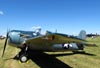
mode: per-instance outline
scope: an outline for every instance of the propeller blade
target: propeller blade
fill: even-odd
[[[6,48],[8,37],[9,32],[7,30],[6,38],[3,50],[2,56],[3,58],[4,54]]]

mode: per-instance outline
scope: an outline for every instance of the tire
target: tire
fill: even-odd
[[[20,58],[19,58],[22,63],[24,63],[28,61],[28,57],[25,55],[21,55]]]

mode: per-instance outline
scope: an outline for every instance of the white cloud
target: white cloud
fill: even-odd
[[[0,11],[0,15],[3,15],[5,13],[2,11]]]
[[[41,27],[39,26],[34,26],[30,29],[38,30],[36,29],[41,29]]]

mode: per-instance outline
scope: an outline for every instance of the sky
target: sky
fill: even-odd
[[[100,33],[100,0],[0,0],[0,34],[5,34],[7,30],[8,29],[13,30],[34,30],[31,28],[35,26],[43,28],[42,29],[43,34],[47,30],[54,32],[55,32],[56,29],[58,33],[73,34],[77,34],[81,31],[79,30],[86,30],[87,33]]]

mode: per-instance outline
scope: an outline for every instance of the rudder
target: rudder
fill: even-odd
[[[85,40],[86,38],[86,31],[85,30],[81,30],[78,36],[78,38]]]

